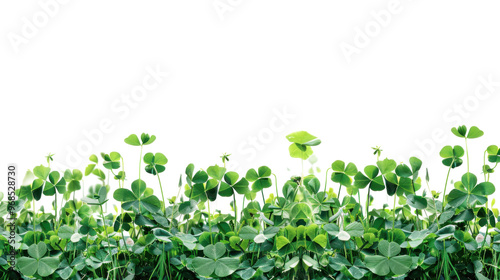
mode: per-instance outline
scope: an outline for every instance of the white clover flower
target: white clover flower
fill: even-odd
[[[134,243],[133,239],[129,238],[126,239],[126,244],[129,246],[133,246],[134,244]]]
[[[484,241],[484,235],[480,234],[479,233],[476,237],[476,242],[481,243]]]
[[[70,240],[74,243],[76,243],[80,241],[80,240],[83,236],[78,233],[75,233],[71,236]]]

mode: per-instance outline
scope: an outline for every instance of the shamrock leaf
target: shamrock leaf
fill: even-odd
[[[446,166],[453,168],[459,167],[461,164],[462,166],[463,160],[460,158],[463,157],[465,153],[463,147],[457,145],[453,147],[451,146],[444,146],[440,152],[440,156],[443,158],[442,163]]]
[[[455,127],[451,129],[452,133],[458,137],[463,138],[471,139],[478,138],[484,135],[484,132],[477,127],[476,126],[472,126],[469,131],[468,131],[466,126],[464,125],[463,125],[456,128]]]
[[[492,145],[488,147],[486,151],[487,151],[488,157],[488,161],[492,163],[499,163],[500,161],[500,150],[497,145]]]
[[[107,169],[111,170],[118,169],[120,168],[120,164],[121,156],[118,152],[111,152],[109,155],[104,153],[101,153],[102,158],[104,159],[103,166]]]
[[[493,184],[489,182],[484,182],[477,185],[477,177],[471,173],[467,173],[462,176],[462,180],[455,183],[455,188],[449,194],[447,199],[449,204],[454,207],[458,207],[466,203],[466,206],[472,206],[476,203],[483,204],[487,202],[487,196],[492,194],[495,192],[495,188]]]
[[[316,146],[320,144],[321,140],[305,131],[298,131],[300,132],[295,132],[288,135],[285,137],[292,143],[289,148],[289,152],[291,157],[295,158],[299,158],[304,160],[308,158],[312,155],[313,151],[312,152],[311,146]]]
[[[141,137],[140,141],[139,138],[136,134],[132,134],[125,139],[124,141],[128,144],[134,146],[148,145],[153,143],[156,139],[156,136],[153,135],[149,136],[149,134],[143,133],[142,132]]]
[[[235,190],[238,194],[240,194],[244,195],[250,191],[248,187],[249,183],[247,179],[245,178],[241,178],[238,182],[239,175],[235,172],[230,171],[225,174],[224,175],[224,181],[221,182],[219,191],[219,195],[226,197],[232,196]]]
[[[254,168],[248,170],[245,177],[248,181],[253,182],[252,187],[252,191],[257,192],[270,187],[272,186],[272,182],[270,178],[270,177],[272,173],[270,168],[266,166],[262,166],[260,167],[259,167],[257,172]]]
[[[156,175],[165,171],[165,165],[167,164],[168,160],[164,154],[160,153],[146,153],[143,158],[144,163],[146,163],[145,170],[148,174],[149,173],[153,175]]]
[[[331,166],[332,170],[334,171],[331,176],[331,180],[334,182],[339,183],[342,185],[347,187],[351,185],[352,181],[351,177],[356,175],[358,172],[357,167],[352,163],[347,164],[347,167],[344,162],[340,160],[336,160],[338,161],[333,162]]]
[[[411,257],[407,255],[398,255],[401,251],[400,245],[395,242],[389,242],[385,240],[381,240],[378,245],[378,249],[381,255],[369,255],[365,256],[366,267],[371,270],[375,274],[381,276],[385,276],[392,272],[395,275],[402,275],[408,272],[413,262]]]
[[[359,171],[355,176],[354,179],[354,186],[361,189],[366,188],[364,187],[369,186],[370,189],[374,191],[380,191],[384,190],[384,186],[383,177],[382,175],[379,175],[379,168],[373,165],[370,165],[365,167],[364,171],[366,175]]]

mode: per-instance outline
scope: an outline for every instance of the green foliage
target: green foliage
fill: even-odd
[[[102,153],[100,158],[92,154],[83,174],[79,169],[59,171],[43,165],[36,166],[16,192],[17,200],[10,204],[0,192],[0,220],[5,223],[0,236],[0,274],[27,279],[252,279],[447,279],[500,279],[500,229],[499,212],[494,203],[495,186],[490,180],[500,160],[500,149],[494,144],[484,151],[481,177],[469,171],[467,140],[481,137],[484,133],[476,127],[459,126],[451,132],[464,140],[465,149],[458,145],[444,147],[440,152],[444,175],[447,175],[443,195],[430,189],[430,175],[426,171],[424,188],[419,174],[424,163],[414,156],[406,163],[397,163],[392,158],[379,159],[383,149],[375,147],[376,162],[359,169],[355,164],[337,160],[332,163],[325,176],[305,175],[292,176],[280,187],[269,166],[253,168],[242,174],[225,169],[229,154],[221,156],[223,166],[214,165],[198,170],[191,163],[180,178],[177,197],[164,199],[160,178],[166,174],[167,157],[162,153],[142,153],[142,148],[156,141],[156,136],[132,134],[124,140],[127,144],[140,147],[139,170],[155,176],[162,192],[161,201],[141,177],[127,178],[124,167],[125,160],[119,152]],[[290,156],[315,163],[311,149],[322,142],[316,137],[302,130],[288,135]],[[210,209],[211,202],[230,197],[233,214]],[[14,271],[9,272],[8,238],[12,234],[17,256]],[[13,235],[7,225],[8,211],[16,215],[16,228]],[[44,198],[53,201],[52,208],[37,208],[36,203]],[[379,201],[388,196],[393,205],[378,207]],[[467,170],[456,175],[456,170],[467,165]],[[454,182],[451,192],[445,192],[450,181]],[[48,154],[47,163],[54,161],[54,155]],[[336,184],[328,189],[326,184],[331,180]],[[340,197],[342,186],[348,193]],[[114,211],[104,211],[115,203]],[[267,198],[264,191],[274,190]],[[374,199],[377,205],[369,207]]]

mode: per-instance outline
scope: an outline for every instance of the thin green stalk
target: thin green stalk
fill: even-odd
[[[302,158],[301,163],[301,178],[300,185],[303,186],[304,172],[304,161]]]
[[[394,238],[394,234],[395,220],[396,205],[396,201],[397,195],[396,194],[392,195],[394,196],[393,211],[393,215],[392,232],[392,236],[391,240],[392,242]]]
[[[329,167],[326,171],[325,176],[325,184],[324,189],[325,199],[326,201],[326,193],[328,178],[328,171],[332,169],[330,168]]]
[[[211,223],[210,201],[211,200],[207,199],[208,216],[208,223],[210,236],[211,244],[213,244],[212,230]]]
[[[278,188],[277,177],[274,173],[271,174],[274,176],[275,180],[276,196],[276,200],[278,200],[279,196]]]
[[[159,174],[157,171],[156,167],[154,167],[155,171],[156,174],[158,179],[161,192],[162,198],[163,204],[162,202],[163,209],[162,209],[164,213],[166,213],[165,204],[165,200],[162,186]]]
[[[103,211],[102,204],[98,206],[100,206],[101,214],[101,216],[103,220],[103,224],[106,235],[108,248],[108,252],[112,259],[114,264],[114,259],[112,254],[111,253],[109,238],[109,236],[107,232],[107,227],[104,216]],[[113,272],[113,275],[115,275],[115,272]],[[112,279],[116,279],[116,277],[115,277]]]
[[[469,183],[470,181],[470,174],[469,163],[470,165],[469,158],[469,153],[467,141],[467,137],[465,137],[465,142],[467,158],[467,178]],[[468,207],[469,205],[469,201],[470,195],[468,195],[467,198],[466,206]]]
[[[36,237],[36,222],[35,218],[36,216],[35,199],[33,199],[33,223],[34,239],[34,244],[37,244]]]
[[[174,213],[177,197],[179,197],[180,192],[181,188],[180,186],[179,186],[177,195],[174,201],[172,211],[171,219],[169,229],[169,231],[171,231],[173,223],[172,221],[174,220]],[[166,214],[166,211],[165,212]]]
[[[141,169],[142,159],[143,145],[139,146],[141,147],[140,153],[139,168],[139,173],[138,175],[139,183],[140,185],[141,179]],[[140,209],[140,197],[138,198],[139,204],[139,211]]]
[[[486,164],[486,158],[487,150],[485,150],[483,158],[483,170],[484,168],[484,167]],[[484,176],[484,180],[487,181],[487,174],[484,169],[483,172]]]
[[[57,208],[57,190],[56,188],[55,193],[54,205],[55,211],[55,217],[54,226],[54,230],[58,230],[56,229],[57,221],[57,211],[58,213]]]
[[[445,184],[444,188],[443,197],[442,210],[441,212],[445,211],[444,210],[444,208],[446,204],[446,198],[445,200],[446,194],[446,189],[449,181],[449,177],[452,167],[454,163],[454,159],[453,159],[451,164],[448,170]]]
[[[236,199],[235,194],[233,189],[233,202],[234,216],[235,214],[234,219],[234,227],[233,229],[236,233],[237,223],[237,210]]]
[[[467,171],[469,174],[469,155],[468,146],[467,139],[465,136],[464,140],[465,139],[466,152],[467,158]]]
[[[366,202],[366,217],[368,228],[370,224],[369,218],[370,220],[369,216],[369,212],[370,196],[370,190],[372,190],[368,187],[367,197]]]

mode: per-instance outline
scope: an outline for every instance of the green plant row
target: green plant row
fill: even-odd
[[[464,140],[464,146],[446,146],[439,152],[447,175],[442,194],[429,189],[429,172],[421,170],[422,161],[412,156],[407,164],[380,158],[381,148],[375,148],[376,162],[359,169],[355,164],[337,160],[326,171],[324,184],[314,174],[296,176],[280,183],[269,167],[265,166],[240,174],[226,169],[227,153],[222,156],[222,164],[198,170],[190,163],[179,179],[177,196],[165,199],[161,175],[166,170],[167,158],[163,153],[143,153],[143,147],[152,144],[157,137],[146,134],[131,135],[125,139],[126,144],[137,147],[139,178],[128,178],[122,156],[116,152],[90,156],[90,163],[83,172],[76,169],[62,172],[49,168],[54,155],[47,156],[47,165],[37,166],[26,175],[31,183],[20,187],[16,192],[16,203],[10,206],[4,198],[0,206],[0,219],[2,234],[0,238],[0,279],[277,279],[500,279],[500,233],[499,212],[494,207],[494,199],[488,199],[496,190],[490,180],[500,160],[499,146],[490,146],[484,151],[482,173],[475,176],[469,169],[468,141],[482,136],[483,132],[476,127],[452,128],[452,133]],[[321,142],[318,138],[301,130],[288,135],[290,157],[306,161]],[[227,214],[213,208],[213,202],[220,197],[231,198],[231,211]],[[371,207],[374,197],[391,196],[391,204],[378,209]],[[11,242],[11,228],[7,219],[9,212],[15,212],[15,242]],[[143,179],[151,175],[161,191],[156,195]],[[10,270],[9,245],[14,245],[16,256],[15,270]],[[99,184],[84,187],[83,180],[88,177],[97,177]],[[107,212],[108,201],[112,197],[121,204]],[[36,205],[41,199],[52,202],[50,210]]]

